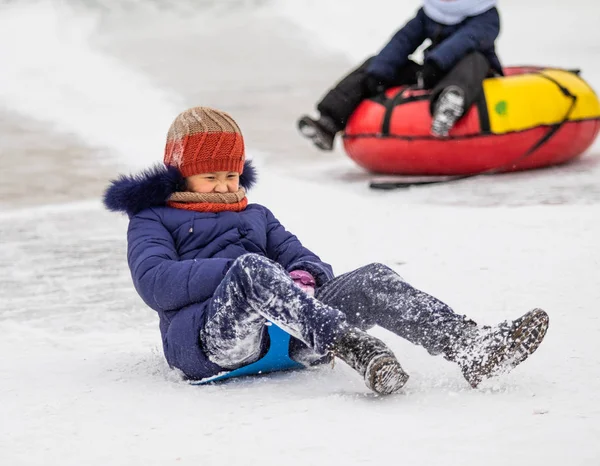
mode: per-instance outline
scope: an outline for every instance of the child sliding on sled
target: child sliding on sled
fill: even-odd
[[[245,158],[243,137],[238,126],[230,116],[217,110],[197,106],[178,115],[168,132],[164,164],[133,177],[124,176],[112,182],[105,195],[105,205],[112,210],[126,212],[130,218],[128,233],[128,261],[135,288],[147,305],[158,312],[165,356],[171,366],[180,369],[188,379],[199,380],[246,366],[264,357],[269,348],[268,324],[273,323],[292,337],[289,344],[289,357],[305,366],[339,358],[356,370],[374,392],[387,395],[400,389],[409,379],[394,354],[382,341],[365,332],[376,324],[424,348],[432,355],[441,355],[457,364],[471,386],[476,387],[482,380],[515,367],[537,349],[547,331],[548,317],[544,311],[536,309],[513,321],[504,322],[493,327],[484,327],[456,313],[441,301],[413,287],[388,267],[375,263],[335,277],[331,268],[286,230],[265,206],[247,203],[246,191],[255,182],[255,170]]]
[[[495,0],[423,0],[423,7],[419,9],[415,17],[397,32],[379,54],[369,59],[358,68],[342,79],[317,105],[320,116],[317,120],[305,115],[297,122],[300,132],[322,150],[332,150],[335,135],[344,129],[350,116],[362,100],[381,93],[391,87],[403,85],[417,85],[421,88],[432,90],[430,98],[430,111],[432,115],[431,133],[437,137],[446,137],[456,122],[475,101],[482,91],[482,81],[489,76],[503,74],[501,65],[495,51],[494,43],[500,31],[500,21]],[[433,41],[426,51],[423,67],[412,61],[408,57],[427,39]]]

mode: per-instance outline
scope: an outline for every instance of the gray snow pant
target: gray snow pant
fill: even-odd
[[[266,350],[266,322],[271,321],[291,335],[290,356],[297,361],[306,364],[314,363],[326,355],[337,340],[352,326],[365,330],[378,325],[424,348],[431,354],[439,354],[459,339],[473,322],[455,313],[441,301],[413,287],[387,266],[374,263],[334,278],[316,290],[315,298],[309,296],[294,284],[289,275],[280,265],[260,255],[248,254],[236,260],[208,305],[205,325],[200,335],[200,343],[211,361],[227,369],[234,369],[258,360]]]

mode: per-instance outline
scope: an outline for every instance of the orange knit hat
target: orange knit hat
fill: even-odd
[[[164,158],[164,164],[178,168],[184,177],[207,172],[224,171],[243,172],[245,156],[243,136],[236,122],[225,112],[205,107],[194,107],[183,112],[176,117],[168,132]]]

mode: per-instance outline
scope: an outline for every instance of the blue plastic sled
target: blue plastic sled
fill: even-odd
[[[284,371],[304,368],[305,366],[291,359],[289,355],[289,351],[290,335],[272,323],[268,324],[268,332],[270,340],[270,345],[268,351],[262,358],[255,362],[229,372],[219,374],[215,376],[200,380],[191,381],[191,385],[202,385],[214,382],[225,380],[230,378],[263,374],[278,371]]]

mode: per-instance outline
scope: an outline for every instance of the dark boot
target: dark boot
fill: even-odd
[[[363,376],[366,384],[371,390],[379,394],[386,395],[395,392],[404,386],[409,377],[403,370],[390,349],[380,340],[356,328],[352,328],[337,341],[332,349],[333,355],[338,357]]]
[[[298,120],[298,128],[301,134],[305,137],[312,140],[313,144],[322,150],[329,151],[333,150],[333,145],[335,136],[339,129],[333,119],[325,115],[323,115],[317,120],[305,115]]]
[[[441,93],[435,105],[431,130],[431,134],[437,137],[447,137],[450,130],[463,114],[465,109],[465,99],[463,91],[459,88],[455,86],[450,86]]]
[[[502,374],[507,373],[522,362],[537,349],[546,334],[549,322],[549,318],[546,312],[540,309],[534,309],[516,320],[503,322],[493,327],[475,327],[462,339],[444,352],[447,359],[457,363],[461,369],[464,376],[473,388],[477,387],[482,380]]]

